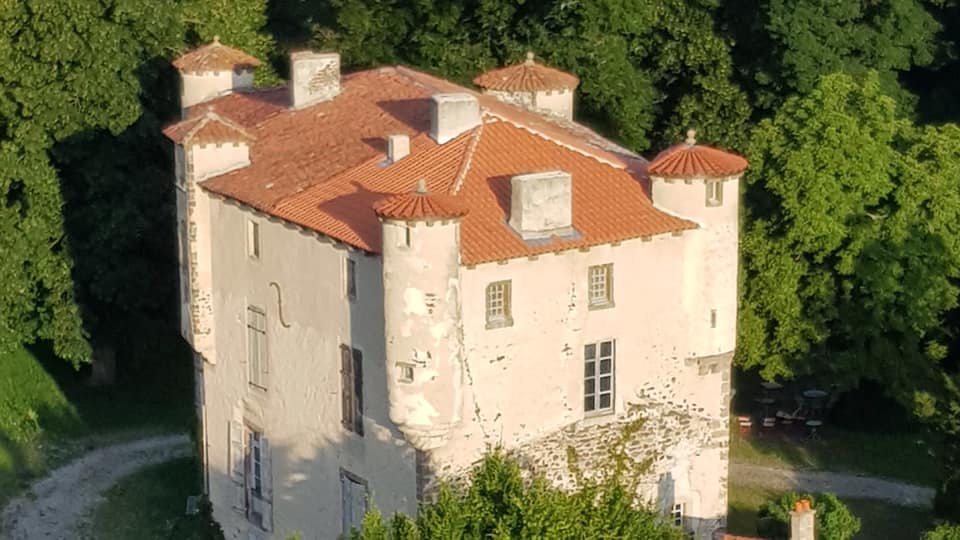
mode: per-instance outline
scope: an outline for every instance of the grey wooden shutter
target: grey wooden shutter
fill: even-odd
[[[363,405],[362,362],[362,351],[353,348],[353,374],[354,396],[354,431],[363,436]]]
[[[244,426],[242,412],[237,407],[233,411],[233,418],[228,425],[229,439],[228,457],[230,477],[233,482],[234,500],[233,505],[236,510],[246,511],[246,500],[245,483]]]
[[[353,404],[354,400],[353,395],[353,364],[350,347],[342,344],[340,349],[341,357],[341,387],[342,409],[342,424],[348,429],[353,430]]]

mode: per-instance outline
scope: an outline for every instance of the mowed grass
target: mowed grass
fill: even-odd
[[[101,540],[208,540],[223,539],[216,527],[212,526],[202,512],[191,516],[185,515],[186,497],[200,493],[199,466],[194,458],[183,458],[147,468],[122,479],[105,493],[103,501],[94,512],[89,536]]]
[[[853,432],[827,426],[821,430],[821,437],[817,440],[810,440],[802,435],[788,436],[778,433],[741,435],[734,418],[731,422],[730,460],[736,462],[783,468],[824,470],[855,473],[889,478],[916,484],[934,487],[938,484],[940,476],[939,466],[932,449],[920,435],[908,433]]]
[[[855,540],[912,540],[919,539],[923,531],[933,528],[933,516],[930,510],[899,506],[876,500],[851,498],[843,500],[853,514],[861,520],[861,531],[855,536]],[[780,492],[750,487],[731,485],[729,492],[728,523],[727,531],[734,535],[757,536],[757,512],[764,503],[779,496]]]
[[[43,348],[21,349],[0,357],[0,506],[28,486],[31,481],[89,449],[134,438],[177,431],[184,432],[192,429],[192,368],[189,351],[174,333],[163,338],[150,340],[150,344],[136,351],[129,351],[127,367],[114,386],[95,388],[84,385],[84,375],[66,362],[51,355]]]

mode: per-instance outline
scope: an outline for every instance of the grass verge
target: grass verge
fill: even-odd
[[[103,501],[94,512],[89,536],[101,540],[165,540],[175,538],[179,540],[222,540],[222,535],[203,512],[190,516],[185,515],[185,503],[188,496],[197,494],[200,488],[198,466],[194,458],[182,458],[147,468],[122,479],[105,493]]]
[[[84,385],[84,377],[63,360],[54,357],[44,348],[18,349],[0,357],[0,508],[33,480],[54,468],[93,448],[146,436],[177,431],[189,431],[192,425],[192,368],[189,350],[173,332],[150,340],[150,345],[128,354],[130,368],[120,375],[116,384],[109,387],[94,388]]]
[[[921,436],[907,433],[880,433],[852,432],[830,427],[823,428],[819,440],[809,440],[801,434],[790,436],[778,432],[761,434],[755,432],[747,436],[740,435],[734,418],[731,425],[730,459],[736,462],[782,468],[824,470],[856,473],[889,478],[916,484],[934,487],[938,484],[940,476],[939,466],[933,452]]]

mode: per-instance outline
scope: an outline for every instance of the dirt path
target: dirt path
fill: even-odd
[[[782,490],[793,490],[811,492],[829,492],[841,497],[879,499],[902,506],[921,507],[931,507],[935,491],[930,488],[878,478],[843,473],[782,469],[735,463],[730,463],[730,482],[735,485],[754,486]]]
[[[73,540],[79,536],[79,527],[89,516],[100,501],[102,493],[109,488],[120,478],[147,466],[190,455],[193,451],[188,435],[173,435],[149,438],[97,449],[70,463],[49,473],[46,477],[36,482],[24,496],[11,501],[0,515],[0,538],[7,540],[30,540],[34,539]]]

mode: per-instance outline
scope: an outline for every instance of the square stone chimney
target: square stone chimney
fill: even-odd
[[[790,540],[816,540],[815,527],[815,516],[816,512],[812,509],[810,500],[806,499],[801,499],[795,503],[794,510],[790,514]]]
[[[573,234],[572,219],[572,178],[570,173],[559,170],[518,175],[511,178],[510,212],[509,225],[525,240],[532,240],[548,238],[553,235],[566,236]]]
[[[321,102],[331,100],[340,93],[340,55],[336,53],[318,53],[310,51],[291,52],[290,59],[290,75],[291,108],[300,109]]]
[[[431,120],[430,135],[437,143],[442,144],[480,125],[481,117],[478,100],[474,95],[467,93],[443,93],[433,95],[431,101]]]
[[[390,163],[393,163],[409,155],[410,151],[410,143],[409,136],[404,134],[394,134],[387,137],[387,158]]]

